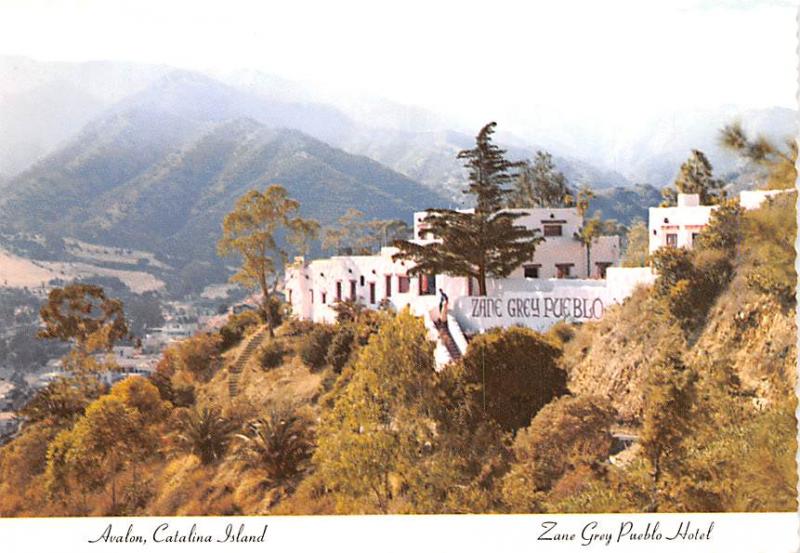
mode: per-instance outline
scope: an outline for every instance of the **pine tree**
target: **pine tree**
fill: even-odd
[[[437,240],[423,245],[407,241],[395,242],[400,251],[393,259],[411,259],[416,265],[409,271],[410,275],[443,273],[455,276],[465,276],[477,279],[480,295],[487,295],[487,277],[505,278],[524,262],[531,259],[537,246],[543,239],[534,231],[513,223],[524,214],[502,211],[508,190],[504,187],[514,179],[511,171],[520,164],[505,160],[504,151],[491,142],[496,123],[492,122],[482,128],[476,139],[476,147],[459,153],[457,158],[466,160],[465,167],[469,169],[469,183],[465,193],[475,195],[475,212],[468,213],[445,209],[429,210],[424,221]]]
[[[682,165],[674,184],[676,189],[668,188],[661,190],[664,201],[662,205],[668,206],[676,204],[677,193],[692,194],[699,194],[701,205],[716,204],[726,196],[723,188],[725,184],[723,180],[715,178],[713,174],[713,167],[703,152],[699,150],[692,150],[689,158]]]
[[[557,208],[562,207],[570,207],[574,202],[574,196],[563,173],[557,170],[550,154],[545,151],[537,151],[535,158],[532,162],[524,162],[523,167],[515,181],[509,202],[509,207],[520,208],[545,207]]]
[[[796,163],[798,155],[798,148],[796,140],[792,137],[786,139],[785,145],[781,147],[762,136],[751,138],[744,130],[740,122],[735,122],[724,127],[720,133],[720,142],[722,146],[736,153],[739,157],[756,166],[766,170],[767,174],[766,183],[766,189],[780,189],[793,188],[797,179]]]

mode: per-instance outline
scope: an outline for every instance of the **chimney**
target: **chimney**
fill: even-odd
[[[699,194],[691,194],[679,193],[677,199],[677,207],[695,207],[700,205]]]

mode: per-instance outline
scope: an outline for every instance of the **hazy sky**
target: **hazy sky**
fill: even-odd
[[[0,0],[0,54],[24,55],[47,60],[109,59],[162,63],[197,69],[253,68],[294,79],[331,85],[431,108],[471,124],[488,111],[519,118],[558,117],[563,113],[600,120],[614,118],[625,124],[660,111],[731,104],[749,107],[796,106],[796,9],[793,2],[767,1],[525,1],[359,1],[348,0],[268,2],[220,1]]]

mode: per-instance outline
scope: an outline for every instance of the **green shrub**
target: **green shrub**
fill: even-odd
[[[327,354],[334,332],[332,327],[328,325],[317,325],[307,337],[303,341],[300,347],[300,357],[304,363],[313,369],[318,369],[324,366]]]
[[[327,363],[331,365],[333,369],[336,373],[340,373],[347,362],[353,350],[355,339],[355,334],[353,330],[350,326],[341,326],[333,337],[327,352],[326,359]]]
[[[276,368],[282,364],[286,351],[281,341],[273,339],[260,348],[258,355],[259,362],[262,368],[267,369]]]
[[[222,338],[222,349],[226,350],[235,345],[241,340],[249,329],[262,324],[262,319],[256,311],[245,311],[244,312],[230,316],[227,322],[219,331]]]
[[[314,322],[293,317],[286,320],[283,326],[283,335],[291,337],[302,336],[310,334],[316,326]]]
[[[474,337],[462,361],[464,374],[462,378],[469,388],[469,401],[477,411],[481,411],[496,421],[505,430],[514,430],[528,425],[532,417],[545,405],[555,398],[566,393],[566,374],[556,363],[562,350],[539,333],[525,328],[513,327],[505,330],[496,330]]]

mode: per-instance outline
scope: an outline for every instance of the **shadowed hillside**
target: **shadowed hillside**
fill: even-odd
[[[113,113],[87,127],[79,138],[7,184],[9,192],[0,206],[6,231],[46,232],[109,245],[145,249],[158,254],[176,266],[195,259],[212,260],[220,221],[238,197],[250,189],[280,183],[302,204],[304,216],[318,219],[323,224],[332,222],[352,206],[358,206],[368,218],[399,218],[409,220],[414,210],[437,205],[442,201],[435,193],[369,159],[348,154],[295,130],[273,130],[246,118],[211,125],[152,109],[133,108]]]

